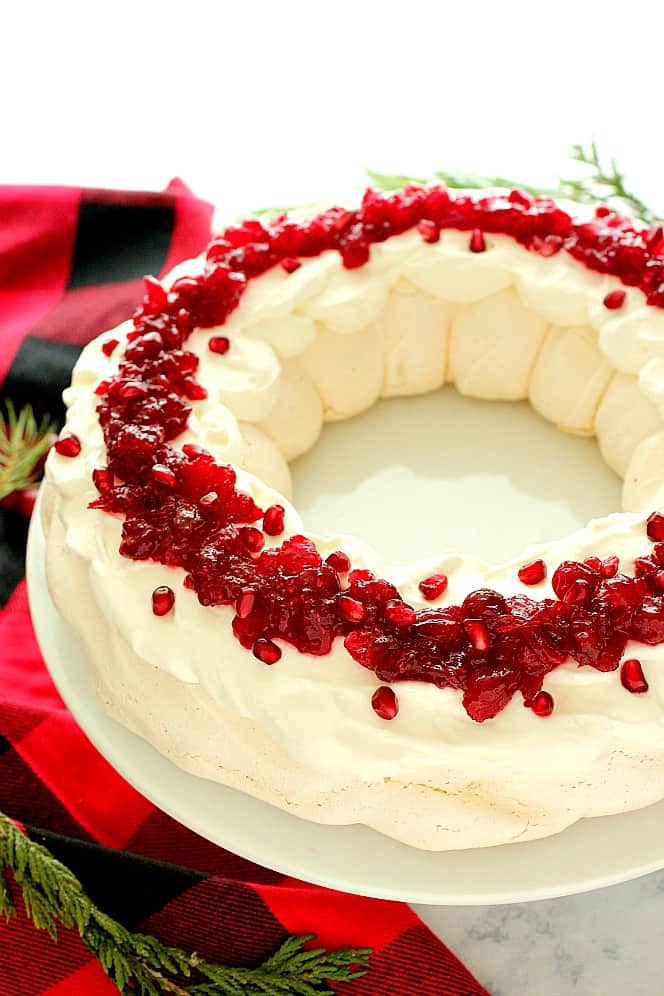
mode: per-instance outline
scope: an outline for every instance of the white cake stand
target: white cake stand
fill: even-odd
[[[93,744],[126,779],[157,806],[194,831],[241,856],[293,876],[346,892],[423,904],[477,905],[519,902],[564,896],[622,882],[664,868],[664,802],[630,814],[581,821],[561,834],[538,841],[454,852],[432,853],[407,847],[364,827],[328,827],[304,821],[239,792],[184,772],[139,738],[108,717],[96,698],[87,662],[78,639],[59,616],[48,594],[44,570],[44,538],[37,509],[33,518],[28,547],[27,572],[31,608],[38,640],[48,667],[62,697]],[[318,460],[331,459],[337,471],[326,500],[334,515],[349,507],[346,498],[367,468],[354,467],[345,433],[364,433],[364,453],[370,452],[373,419],[393,419],[392,440],[408,408],[408,419],[419,411],[420,427],[444,409],[444,414],[471,433],[480,418],[488,449],[502,448],[502,466],[511,464],[507,443],[522,448],[525,473],[513,477],[519,490],[530,475],[532,456],[544,444],[551,468],[551,489],[560,488],[560,461],[567,461],[565,476],[578,483],[590,472],[599,489],[611,490],[598,469],[587,465],[595,459],[585,440],[570,440],[523,412],[523,405],[493,406],[490,417],[475,403],[441,391],[439,396],[392,403],[352,423],[334,425],[320,445]],[[328,525],[322,484],[325,467],[320,463],[295,473],[317,529]],[[460,508],[459,521],[467,521],[468,503],[455,484],[468,470],[463,461],[478,464],[478,454],[447,453],[449,499]],[[414,459],[409,449],[409,467],[402,467],[393,449],[389,455],[372,455],[373,462],[385,464],[383,478],[391,488],[412,488]],[[492,493],[514,509],[498,539],[505,542],[505,531],[528,528],[536,539],[536,520],[523,524],[524,506],[500,493],[501,483],[495,479]],[[339,473],[338,454],[343,452],[349,478],[345,485]],[[419,442],[423,464],[431,459],[431,441]],[[366,521],[376,526],[376,510],[367,496]],[[537,488],[546,497],[548,483],[538,474]],[[575,515],[590,517],[594,510],[576,508]],[[556,521],[554,528],[574,526]],[[381,435],[390,428],[381,423]],[[588,491],[579,485],[576,494]]]

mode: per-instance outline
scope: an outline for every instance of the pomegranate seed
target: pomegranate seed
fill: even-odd
[[[610,310],[616,310],[622,307],[626,299],[626,291],[620,289],[616,289],[606,294],[603,301],[605,307]]]
[[[362,602],[347,595],[342,595],[337,598],[337,606],[339,614],[346,620],[350,622],[361,622],[365,620],[366,616],[366,609]]]
[[[440,237],[440,230],[437,224],[433,221],[425,219],[418,223],[417,229],[425,242],[433,244],[439,241]]]
[[[644,676],[641,664],[638,659],[628,659],[623,662],[620,673],[621,683],[626,690],[632,693],[644,693],[648,691],[649,686]]]
[[[219,496],[217,492],[211,491],[201,497],[198,502],[199,507],[205,510],[213,509],[219,501]]]
[[[477,228],[472,231],[469,243],[469,248],[472,253],[480,253],[486,251],[486,243],[484,235],[480,229]]]
[[[647,534],[650,539],[657,542],[664,541],[664,515],[657,513],[652,513],[647,521]]]
[[[434,574],[422,580],[419,584],[419,590],[425,600],[429,601],[433,601],[439,598],[446,590],[448,586],[448,577],[444,574]]]
[[[192,575],[187,574],[183,581],[183,587],[188,590],[195,590],[195,584]]]
[[[187,443],[182,446],[182,453],[189,458],[193,460],[198,459],[204,459],[211,462],[213,461],[212,454],[207,450],[195,444],[191,444]]]
[[[171,488],[175,487],[176,483],[176,474],[167,467],[156,463],[151,469],[150,473],[151,477],[155,483]]]
[[[659,570],[653,577],[651,582],[658,592],[664,592],[664,570]]]
[[[175,319],[176,330],[183,336],[186,337],[193,331],[194,325],[194,319],[190,312],[184,308],[180,308],[177,312]]]
[[[208,342],[208,347],[211,352],[220,355],[227,353],[230,347],[230,342],[228,338],[223,336],[213,336]]]
[[[245,588],[241,592],[236,601],[236,611],[238,616],[242,619],[247,618],[253,610],[256,600],[256,590],[249,588]]]
[[[528,704],[526,703],[538,717],[548,717],[553,712],[554,706],[554,700],[551,694],[545,691],[539,691]]]
[[[185,378],[182,382],[182,388],[186,397],[191,400],[204,400],[208,397],[208,393],[205,387],[204,387],[192,378]]]
[[[145,300],[147,305],[153,312],[157,313],[163,311],[167,308],[167,296],[166,292],[159,281],[151,276],[145,276],[143,280],[145,292]]]
[[[159,586],[152,592],[152,610],[155,615],[160,617],[166,615],[172,610],[175,603],[175,595],[173,590],[167,586]]]
[[[587,580],[581,579],[576,579],[562,597],[562,601],[568,605],[582,605],[587,602],[591,594],[591,590],[590,585]]]
[[[111,339],[106,341],[102,345],[102,351],[106,357],[110,357],[119,343],[119,339]]]
[[[652,225],[648,231],[646,241],[646,245],[650,253],[654,255],[661,254],[664,249],[664,228],[660,225]]]
[[[266,533],[271,536],[277,536],[284,532],[284,526],[285,510],[283,506],[276,504],[269,507],[265,512],[263,518],[263,528]]]
[[[98,468],[93,471],[92,479],[95,486],[100,494],[105,494],[113,488],[113,474],[106,468]]]
[[[641,662],[634,657],[629,660],[623,662],[620,671],[620,681],[622,685],[627,691],[637,694],[648,691],[648,683],[644,677]]]
[[[146,385],[137,381],[127,381],[119,387],[117,394],[118,398],[122,400],[129,400],[140,397],[146,397],[148,393],[148,389]]]
[[[595,209],[595,217],[599,218],[603,218],[611,215],[612,213],[611,209],[605,205],[598,205]]]
[[[256,658],[266,665],[271,665],[277,662],[282,657],[282,652],[278,645],[269,639],[264,637],[260,637],[255,642],[253,648],[253,653]]]
[[[468,619],[464,621],[464,628],[470,640],[475,651],[481,653],[485,653],[490,648],[490,637],[489,632],[485,624],[480,620]]]
[[[300,260],[292,257],[286,257],[281,261],[281,265],[284,270],[287,274],[291,274],[300,268],[302,264]]]
[[[540,559],[523,566],[519,569],[518,574],[519,579],[522,583],[530,586],[538,584],[546,577],[547,569],[544,561]]]
[[[409,626],[416,622],[416,613],[414,609],[398,599],[392,599],[387,602],[385,606],[385,617],[392,623],[398,626]]]
[[[351,567],[351,562],[349,557],[341,551],[333,551],[326,559],[326,563],[330,565],[337,573],[342,574],[347,573]]]
[[[534,202],[533,196],[527,192],[517,188],[513,188],[508,195],[508,199],[511,203],[518,204],[523,207],[530,208]]]
[[[614,577],[617,573],[619,568],[619,558],[615,554],[603,559],[600,570],[602,578],[607,579]]]
[[[258,553],[263,549],[265,542],[265,537],[262,531],[255,527],[245,526],[240,529],[240,536],[247,549],[252,553]]]
[[[73,434],[68,434],[59,438],[54,444],[54,449],[59,455],[72,458],[79,455],[82,448],[80,440]]]
[[[387,686],[381,686],[374,691],[371,700],[371,704],[374,711],[381,719],[388,720],[392,720],[397,716],[399,709],[398,697],[391,687]]]
[[[341,257],[344,268],[349,269],[353,269],[358,268],[366,264],[370,258],[370,247],[369,243],[363,240],[356,240],[349,243],[340,248]]]

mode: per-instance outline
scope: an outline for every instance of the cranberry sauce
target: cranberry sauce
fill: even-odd
[[[627,219],[598,208],[594,221],[578,224],[550,200],[515,191],[504,197],[458,196],[442,187],[409,186],[392,195],[367,192],[359,210],[331,209],[306,222],[280,217],[267,227],[255,219],[228,229],[208,246],[204,274],[179,278],[167,292],[155,278],[145,278],[145,294],[117,375],[97,385],[98,413],[107,449],[107,466],[96,470],[94,480],[100,495],[91,506],[123,516],[121,555],[186,569],[185,587],[195,590],[201,604],[234,606],[233,633],[264,664],[277,664],[282,652],[276,640],[288,642],[303,653],[326,655],[338,637],[357,663],[374,672],[381,684],[413,679],[459,690],[468,714],[479,722],[496,715],[518,691],[537,715],[549,715],[554,700],[540,689],[547,673],[570,658],[602,671],[617,670],[628,639],[653,644],[664,642],[664,543],[636,561],[634,576],[618,573],[617,557],[562,563],[551,578],[556,598],[504,597],[491,589],[471,592],[460,605],[412,609],[390,583],[365,570],[355,570],[341,550],[323,559],[310,539],[298,535],[266,548],[264,536],[277,537],[284,531],[283,509],[277,505],[264,510],[237,488],[235,472],[198,447],[186,445],[180,453],[167,445],[186,429],[191,402],[207,396],[197,377],[198,358],[184,347],[193,328],[221,325],[238,304],[248,281],[276,265],[294,273],[301,259],[335,249],[348,269],[367,263],[372,245],[417,226],[424,241],[435,242],[444,227],[469,231],[469,253],[486,251],[485,233],[506,234],[542,257],[565,250],[593,270],[618,276],[624,284],[641,287],[651,304],[664,308],[664,240],[660,229],[642,233]],[[398,713],[396,696],[383,686],[374,696],[373,706],[380,718],[391,719]],[[444,595],[448,578],[436,574],[421,581],[422,597],[433,602]],[[152,611],[166,616],[175,604],[176,594],[166,585],[154,592]],[[520,569],[522,583],[536,586],[546,574],[540,561]],[[622,684],[630,691],[643,691],[644,679],[633,662]],[[652,516],[647,533],[652,541],[664,539],[664,517]],[[67,436],[56,447],[63,456],[76,457],[80,442]],[[218,335],[209,342],[221,361],[233,342]]]

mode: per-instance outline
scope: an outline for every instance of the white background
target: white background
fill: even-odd
[[[76,183],[157,189],[178,174],[200,194],[218,202],[226,213],[270,203],[298,203],[361,181],[365,165],[382,171],[429,172],[437,168],[472,169],[548,181],[564,169],[567,146],[597,136],[607,154],[616,154],[633,184],[664,211],[664,193],[661,189],[664,16],[656,2],[544,2],[440,3],[417,0],[306,2],[239,0],[210,2],[24,3],[4,4],[0,29],[0,181]]]
[[[566,170],[566,149],[595,135],[607,155],[616,155],[634,189],[664,213],[663,26],[657,3],[568,3],[519,3],[327,2],[139,3],[130,4],[14,3],[4,7],[0,24],[0,183],[46,183],[160,189],[176,174],[229,215],[264,204],[301,203],[361,182],[364,168],[427,174],[438,168],[495,172],[547,183]],[[561,996],[595,993],[655,996],[661,992],[661,959],[657,946],[664,914],[664,881],[660,876],[594,896],[494,911],[444,910],[426,916],[496,995]],[[620,947],[625,925],[629,924],[629,943]]]

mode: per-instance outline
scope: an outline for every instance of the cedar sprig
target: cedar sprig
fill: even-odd
[[[555,187],[541,187],[500,176],[484,176],[479,174],[438,171],[433,175],[433,179],[444,182],[450,188],[463,189],[520,188],[534,195],[568,199],[587,204],[607,204],[619,211],[625,211],[650,225],[662,220],[634,193],[626,185],[624,175],[613,158],[606,164],[599,152],[597,143],[594,138],[588,147],[578,144],[571,147],[570,159],[583,167],[582,174],[577,178],[560,178]],[[431,182],[431,178],[414,177],[401,174],[386,174],[368,170],[367,175],[374,186],[385,191],[398,189],[410,182],[424,185]]]
[[[0,409],[0,500],[35,483],[37,476],[37,468],[40,460],[51,444],[54,425],[49,416],[45,416],[38,422],[31,407],[26,405],[18,414],[11,402],[6,401],[4,415]]]
[[[8,919],[14,914],[15,906],[9,872],[22,895],[27,914],[37,928],[46,930],[56,942],[58,926],[75,929],[123,996],[255,996],[315,996],[331,992],[328,982],[346,982],[365,974],[371,950],[366,948],[312,949],[303,947],[315,935],[291,936],[262,964],[253,968],[219,965],[204,960],[196,953],[163,944],[155,937],[131,931],[103,912],[90,900],[76,876],[44,847],[32,841],[4,814],[0,813],[0,912]]]

